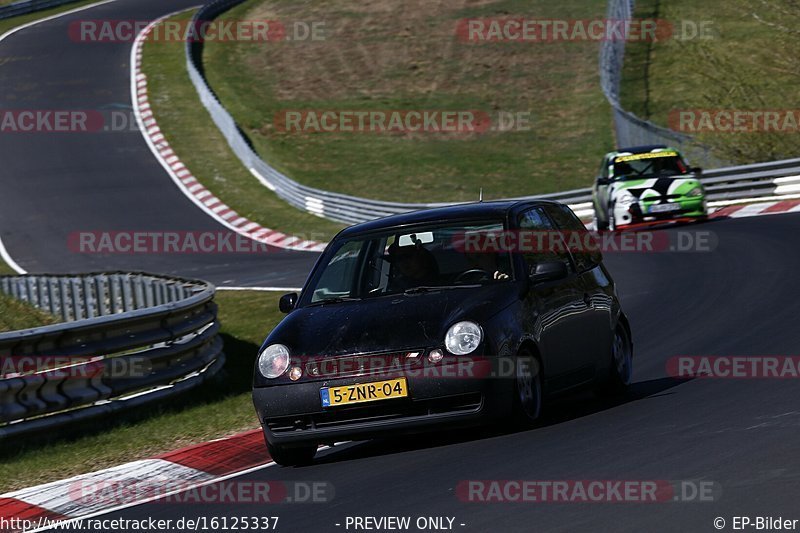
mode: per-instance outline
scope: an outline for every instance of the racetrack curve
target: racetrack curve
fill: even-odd
[[[632,396],[625,403],[605,403],[588,394],[551,404],[540,428],[508,433],[485,429],[341,445],[320,453],[314,465],[290,470],[273,466],[242,476],[238,480],[327,481],[335,487],[335,499],[327,504],[258,506],[236,505],[146,504],[107,514],[103,518],[171,518],[205,516],[279,515],[281,531],[341,531],[346,516],[455,516],[457,531],[714,531],[714,517],[782,515],[792,519],[800,489],[800,400],[796,380],[675,380],[667,377],[666,360],[677,355],[797,355],[800,251],[793,245],[800,228],[800,214],[716,221],[691,229],[714,231],[720,243],[713,253],[607,254],[606,261],[615,278],[637,342]],[[0,147],[0,232],[10,254],[28,271],[69,271],[141,269],[200,277],[222,284],[300,285],[316,254],[281,252],[265,255],[85,256],[68,251],[67,235],[79,230],[225,230],[184,198],[152,156],[138,131],[101,135],[4,135]],[[93,109],[115,102],[129,103],[129,44],[81,45],[68,40],[66,27],[77,18],[150,19],[198,1],[121,0],[33,27],[0,43],[0,108]],[[714,503],[602,504],[489,504],[460,502],[454,493],[459,481],[497,479],[562,480],[703,480],[716,482],[723,490]]]
[[[541,427],[523,432],[508,433],[481,429],[341,445],[320,453],[314,465],[300,468],[268,467],[241,477],[237,481],[329,481],[336,489],[332,503],[264,506],[150,503],[107,514],[103,518],[164,518],[261,515],[280,516],[280,531],[343,531],[346,516],[455,516],[458,531],[714,531],[713,520],[720,516],[729,522],[734,515],[795,517],[800,489],[800,399],[796,380],[674,380],[666,373],[666,361],[675,355],[716,356],[797,355],[800,281],[797,275],[800,253],[792,243],[800,227],[800,215],[722,220],[693,228],[714,233],[720,241],[714,253],[607,254],[606,261],[614,275],[636,340],[634,384],[630,398],[624,403],[607,403],[587,394],[551,403]],[[722,488],[717,501],[701,503],[463,503],[454,494],[461,480],[510,480],[677,480],[712,481]]]
[[[266,253],[85,254],[68,245],[70,235],[82,231],[167,232],[184,231],[234,233],[210,218],[181,193],[152,154],[135,123],[128,130],[91,133],[3,133],[0,148],[0,236],[11,257],[27,272],[63,273],[134,269],[206,279],[218,285],[300,287],[318,254],[291,252],[273,249]],[[148,21],[173,11],[199,4],[198,0],[121,0],[34,25],[14,34],[0,42],[0,109],[93,111],[118,107],[130,107],[130,42],[80,43],[70,39],[69,27],[74,21],[99,19]]]

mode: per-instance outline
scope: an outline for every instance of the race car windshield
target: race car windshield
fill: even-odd
[[[484,284],[506,282],[513,279],[511,254],[495,246],[478,244],[495,242],[490,236],[502,234],[504,227],[500,221],[459,225],[433,225],[401,230],[395,229],[342,240],[323,259],[325,266],[316,271],[301,298],[300,305],[338,303],[352,299],[370,298],[393,294],[455,289]],[[426,291],[414,291],[422,287]]]
[[[617,158],[614,163],[614,178],[623,180],[638,179],[646,177],[680,175],[688,172],[688,167],[678,154],[666,156],[655,156],[655,154],[643,154],[639,156],[630,156]]]

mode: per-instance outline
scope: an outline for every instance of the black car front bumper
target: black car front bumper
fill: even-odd
[[[398,374],[379,374],[321,381],[301,382],[254,388],[253,393],[254,404],[267,441],[273,444],[291,445],[331,443],[343,440],[356,440],[372,438],[388,432],[416,432],[445,427],[474,425],[485,421],[508,415],[512,409],[513,379],[507,376],[498,376],[496,365],[490,358],[477,362],[471,361],[467,370],[458,362],[439,365],[441,371],[432,373],[405,373],[409,394],[408,398],[388,399],[354,405],[322,408],[319,390],[324,387],[334,387],[385,380],[402,376]]]

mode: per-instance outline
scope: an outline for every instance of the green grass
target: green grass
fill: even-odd
[[[25,302],[17,300],[0,292],[0,332],[6,332],[37,327],[56,323],[58,320],[54,317],[43,311]]]
[[[797,38],[797,29],[800,25],[800,13],[785,2],[774,0],[729,0],[725,2],[695,2],[691,0],[639,0],[636,16],[661,18],[676,22],[683,20],[712,22],[712,38],[685,41],[671,39],[655,43],[632,43],[628,45],[622,88],[622,105],[638,115],[662,125],[668,125],[670,110],[692,109],[796,109],[800,91],[800,42]],[[797,156],[796,133],[708,133],[699,135],[700,140],[713,148],[724,158],[743,163]]]
[[[226,14],[224,19],[323,20],[330,33],[325,42],[207,43],[204,62],[210,83],[263,158],[297,181],[312,186],[365,197],[411,202],[475,200],[482,186],[487,199],[557,191],[588,185],[601,155],[613,146],[609,109],[599,89],[596,43],[459,43],[454,34],[458,19],[508,14],[552,18],[603,17],[605,0],[566,0],[557,4],[543,1],[502,0],[471,7],[465,2],[424,2],[363,4],[351,1],[332,4],[297,3],[282,1],[250,1]],[[533,129],[525,132],[493,132],[452,137],[430,134],[402,135],[345,134],[286,134],[275,130],[273,121],[276,111],[305,108],[376,110],[411,109],[478,109],[495,116],[498,111],[530,112]],[[199,121],[172,96],[166,106],[165,91],[189,100],[187,105],[196,107],[196,98],[179,87],[183,77],[173,74],[183,55],[178,49],[172,58],[150,46],[145,55],[146,68],[151,78],[157,69],[171,74],[152,86],[157,99],[165,99],[156,109],[156,118],[192,171],[224,163],[224,170],[215,172],[231,186],[222,199],[240,210],[247,200],[258,204],[274,198],[256,180],[220,159],[223,149],[202,162],[191,162],[192,150],[208,150],[219,142],[213,134],[208,142],[190,133]],[[283,212],[265,213],[267,223],[280,227]],[[210,170],[200,181],[217,187]],[[166,116],[171,106],[175,116]]]
[[[258,292],[219,292],[216,297],[227,359],[222,373],[199,388],[165,404],[135,413],[118,414],[113,420],[96,421],[93,426],[83,426],[71,434],[62,432],[55,436],[31,438],[16,442],[4,442],[0,450],[0,493],[149,457],[188,445],[259,427],[250,393],[253,366],[257,350],[266,334],[278,323],[282,316],[277,309],[279,294]]]
[[[160,127],[171,146],[199,181],[224,202],[240,214],[266,227],[320,241],[327,240],[340,230],[343,226],[295,209],[262,186],[237,159],[203,107],[186,71],[183,43],[177,42],[147,42],[144,50],[143,71],[148,77],[151,105]],[[185,20],[191,17],[192,13],[185,13],[170,20]]]

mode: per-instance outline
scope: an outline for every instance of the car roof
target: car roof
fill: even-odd
[[[616,157],[622,154],[643,154],[652,152],[658,150],[668,150],[676,152],[680,155],[680,151],[674,148],[664,145],[646,145],[642,146],[622,148],[606,154],[606,159]]]
[[[367,232],[401,226],[424,223],[446,222],[450,220],[483,219],[505,219],[510,211],[559,203],[547,200],[532,199],[530,200],[511,200],[479,202],[438,207],[394,215],[350,226],[340,232],[338,236],[351,236]]]

